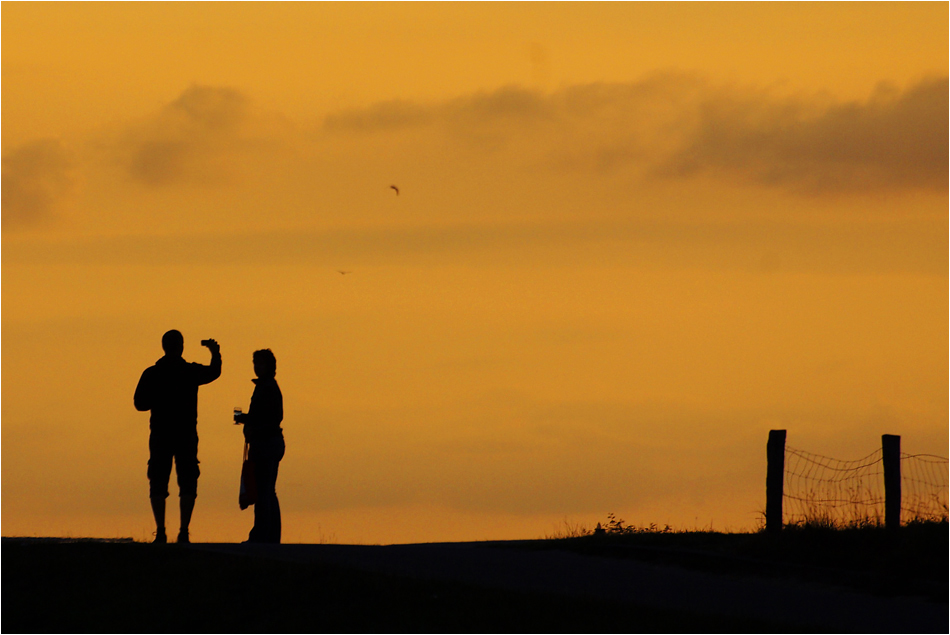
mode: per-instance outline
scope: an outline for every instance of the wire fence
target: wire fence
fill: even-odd
[[[902,492],[901,501],[901,511],[902,523],[916,519],[933,520],[948,518],[948,483],[950,475],[948,458],[929,454],[921,454],[913,455],[901,453]]]
[[[784,496],[785,522],[789,524],[816,522],[837,526],[884,525],[885,503],[883,452],[880,448],[860,459],[844,461],[785,446]],[[905,523],[916,519],[931,520],[947,518],[948,488],[948,458],[924,454],[913,455],[901,454],[901,520]]]
[[[785,457],[784,493],[786,522],[793,524],[815,521],[837,524],[872,522],[883,524],[885,498],[883,486],[883,455],[880,449],[858,460],[844,461],[812,453],[786,446]]]

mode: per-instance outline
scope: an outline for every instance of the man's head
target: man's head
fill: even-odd
[[[167,356],[180,357],[183,351],[183,335],[177,330],[170,330],[162,336],[162,347]]]
[[[253,352],[253,364],[256,375],[260,378],[273,378],[276,374],[276,358],[270,349],[264,349]]]

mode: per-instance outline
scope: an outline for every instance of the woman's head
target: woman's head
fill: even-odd
[[[253,361],[255,373],[259,378],[274,377],[276,373],[276,358],[270,349],[257,350],[253,354]]]

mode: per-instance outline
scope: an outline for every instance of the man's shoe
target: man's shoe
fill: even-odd
[[[165,531],[154,533],[155,537],[152,542],[152,544],[167,544],[167,537]]]
[[[178,534],[177,541],[178,544],[186,544],[190,543],[188,530],[183,530]]]

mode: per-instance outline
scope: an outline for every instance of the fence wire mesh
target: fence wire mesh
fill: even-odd
[[[820,522],[834,524],[875,523],[882,524],[884,515],[883,456],[880,449],[858,460],[845,461],[812,453],[786,446],[784,483],[785,523]]]
[[[784,522],[791,524],[814,522],[839,526],[876,524],[883,525],[885,506],[883,451],[879,449],[857,460],[845,461],[786,446],[784,482]],[[917,519],[933,520],[947,518],[948,483],[948,458],[924,454],[912,455],[901,453],[902,523]]]
[[[912,455],[901,453],[902,492],[901,501],[901,511],[902,523],[915,519],[934,520],[948,517],[948,481],[950,481],[950,461],[947,457],[925,454]]]

